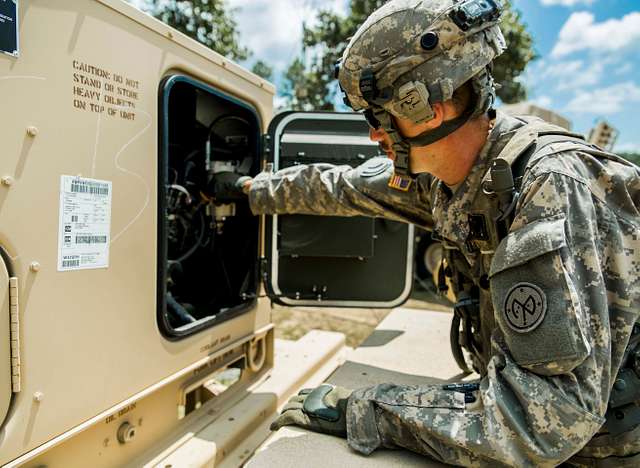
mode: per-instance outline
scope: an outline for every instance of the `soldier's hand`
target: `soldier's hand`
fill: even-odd
[[[251,187],[250,186],[252,179],[248,176],[242,176],[233,172],[221,172],[215,174],[210,181],[209,188],[210,193],[213,198],[221,202],[239,200],[245,198],[248,192],[248,187],[246,190],[245,186]]]
[[[327,384],[323,384],[316,388],[301,390],[298,395],[291,398],[275,421],[271,424],[270,428],[273,432],[286,425],[295,425],[314,431],[346,438],[346,418],[345,418],[347,402],[352,390]]]

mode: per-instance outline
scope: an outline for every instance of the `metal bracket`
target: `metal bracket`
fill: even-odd
[[[18,277],[10,277],[9,282],[10,312],[10,338],[12,391],[18,394],[21,390],[20,350],[19,325],[18,281]]]
[[[271,137],[269,134],[264,134],[262,138],[262,144],[263,154],[266,155],[271,153],[273,149],[272,147],[273,145]]]

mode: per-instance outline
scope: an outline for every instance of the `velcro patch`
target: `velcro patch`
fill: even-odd
[[[545,293],[537,286],[533,284],[525,282],[520,282],[511,288],[507,293],[503,308],[503,312],[509,327],[513,330],[519,333],[525,333],[536,329],[542,322],[546,314],[547,306],[547,299]]]

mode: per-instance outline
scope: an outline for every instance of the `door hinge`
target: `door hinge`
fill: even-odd
[[[11,370],[12,390],[15,394],[21,391],[20,349],[19,326],[19,314],[18,291],[18,277],[11,277],[9,281],[10,322],[10,339],[11,361]]]

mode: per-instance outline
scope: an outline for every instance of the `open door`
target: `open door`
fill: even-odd
[[[347,307],[392,307],[402,304],[410,294],[412,282],[414,226],[393,221],[363,217],[342,217],[299,215],[266,216],[266,232],[264,276],[267,290],[273,300],[283,305]],[[368,127],[362,115],[354,113],[324,113],[290,112],[276,116],[269,127],[267,160],[272,162],[275,170],[295,165],[321,162],[357,166],[372,157],[380,155],[377,144],[368,139]]]

